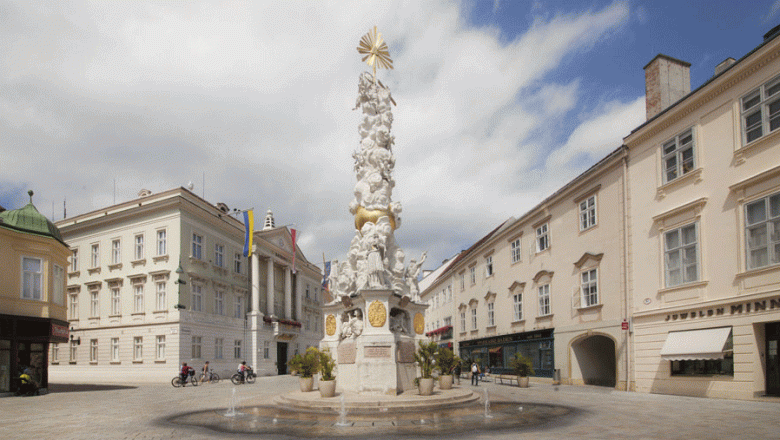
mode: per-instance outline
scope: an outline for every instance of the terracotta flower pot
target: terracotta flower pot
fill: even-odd
[[[300,388],[302,392],[311,392],[313,389],[313,377],[307,377],[309,378],[301,377],[299,379]]]
[[[442,375],[439,379],[440,383],[439,386],[441,390],[448,390],[452,388],[453,384],[453,376],[451,375]]]
[[[529,386],[529,377],[527,376],[518,376],[518,383],[519,387],[524,388],[530,387]]]
[[[336,380],[324,381],[326,380],[319,380],[319,390],[321,397],[325,398],[328,397],[334,397],[336,388]]]
[[[434,382],[434,378],[419,378],[419,394],[425,396],[433,394]]]

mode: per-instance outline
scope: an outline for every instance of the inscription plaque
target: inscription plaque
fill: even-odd
[[[398,343],[398,363],[413,363],[414,359],[415,347],[414,342],[408,341],[402,341]]]
[[[390,358],[390,346],[368,346],[364,348],[364,358]]]
[[[356,360],[356,348],[354,343],[348,343],[346,344],[342,344],[338,346],[338,364],[354,364]]]

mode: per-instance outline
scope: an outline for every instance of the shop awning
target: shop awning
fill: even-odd
[[[502,348],[503,347],[494,347],[489,349],[489,353],[497,354],[501,352]]]
[[[731,344],[727,345],[732,328],[730,327],[721,327],[717,328],[672,332],[668,333],[667,338],[661,350],[660,354],[663,359],[672,361],[687,360],[706,360],[723,359],[727,351],[731,351]]]

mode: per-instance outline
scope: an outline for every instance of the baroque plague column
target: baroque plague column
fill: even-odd
[[[334,296],[333,302],[323,306],[325,337],[320,344],[321,348],[330,350],[337,363],[337,376],[341,378],[338,385],[344,390],[365,393],[396,394],[413,388],[413,381],[417,374],[413,356],[417,341],[423,338],[425,305],[420,302],[417,278],[426,254],[418,261],[413,259],[405,267],[403,250],[396,245],[393,231],[400,227],[401,203],[392,201],[394,158],[392,151],[394,139],[390,132],[393,119],[390,105],[395,104],[388,89],[376,77],[376,67],[393,68],[387,47],[375,28],[363,37],[358,49],[374,73],[364,72],[359,76],[359,92],[355,108],[361,108],[363,116],[359,129],[361,140],[358,150],[353,153],[354,167],[357,181],[349,208],[354,217],[355,232],[345,261],[337,265],[330,275],[331,290]]]

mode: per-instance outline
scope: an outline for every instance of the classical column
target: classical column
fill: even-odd
[[[260,293],[260,270],[259,266],[260,264],[259,257],[256,252],[254,249],[251,258],[251,273],[252,279],[251,302],[251,312],[256,315],[259,311],[259,307],[260,301],[259,297]]]
[[[267,274],[266,285],[267,289],[266,293],[267,301],[267,315],[270,316],[274,314],[274,269],[273,258],[269,256],[267,260]]]
[[[296,290],[295,294],[296,300],[296,320],[303,323],[302,309],[303,293],[303,287],[305,283],[305,280],[300,273],[296,276]]]
[[[289,266],[285,266],[284,291],[284,305],[285,309],[284,311],[286,319],[292,319],[291,296],[292,295],[291,288],[291,269]]]

